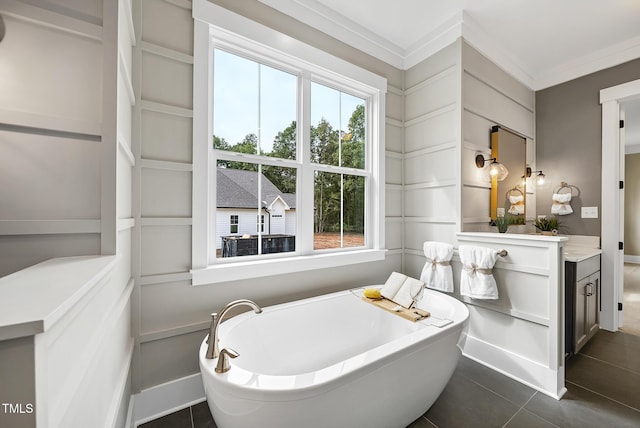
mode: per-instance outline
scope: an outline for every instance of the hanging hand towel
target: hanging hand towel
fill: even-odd
[[[509,206],[508,213],[509,213],[513,215],[523,215],[524,213],[524,196],[518,195],[514,196],[509,196],[510,208]]]
[[[446,292],[454,292],[454,287],[451,264],[451,260],[453,255],[453,246],[449,244],[440,242],[426,241],[423,246],[425,256],[427,260],[421,274],[420,279],[425,283],[428,288]]]
[[[570,204],[571,198],[571,193],[566,193],[560,194],[555,192],[552,196],[552,202],[551,213],[558,215],[567,215],[573,213],[572,208]]]
[[[459,248],[459,254],[462,264],[462,268],[460,280],[460,294],[466,296],[476,299],[498,299],[498,291],[496,282],[492,272],[493,268],[498,256],[498,251],[489,248],[476,246],[467,246],[461,245]]]

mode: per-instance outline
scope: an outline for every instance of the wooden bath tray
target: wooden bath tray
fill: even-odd
[[[378,299],[373,299],[365,297],[362,297],[362,301],[363,300],[387,311],[406,319],[414,322],[422,320],[430,316],[430,312],[420,309],[416,308],[408,309],[401,307],[400,311],[393,310],[399,305],[389,300],[384,298]]]

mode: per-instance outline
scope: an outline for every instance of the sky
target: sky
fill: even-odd
[[[223,138],[231,145],[241,142],[247,134],[253,133],[260,136],[261,151],[270,153],[275,136],[296,120],[297,92],[297,76],[277,69],[262,65],[247,59],[216,49],[214,53],[214,135]],[[316,126],[323,116],[334,129],[347,130],[349,118],[357,105],[364,104],[364,100],[317,83],[312,83],[311,96],[311,123]]]

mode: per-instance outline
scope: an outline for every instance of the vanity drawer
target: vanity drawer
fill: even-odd
[[[580,280],[600,270],[600,255],[596,255],[594,256],[576,263],[576,280]]]

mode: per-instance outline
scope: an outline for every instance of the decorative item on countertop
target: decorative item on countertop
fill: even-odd
[[[552,196],[552,202],[551,213],[558,215],[565,215],[572,214],[573,210],[570,204],[573,194],[573,189],[576,187],[570,185],[565,182],[561,182],[560,186],[555,189]],[[570,191],[567,193],[560,193],[563,189],[567,189]],[[579,189],[578,194],[579,196]]]
[[[511,217],[509,216],[498,216],[494,221],[495,225],[497,228],[499,233],[506,233],[510,224],[511,224]]]
[[[558,231],[559,223],[558,218],[554,217],[539,216],[534,223],[535,227],[544,235],[557,235]]]
[[[477,246],[469,246],[461,245],[459,248],[459,254],[462,265],[460,280],[460,294],[475,299],[490,299],[494,300],[499,299],[497,285],[493,273],[493,268],[497,259],[503,252],[489,248]]]
[[[431,241],[426,241],[423,245],[423,250],[426,258],[426,262],[423,268],[420,278],[428,288],[446,292],[454,292],[454,287],[451,263],[454,249],[453,245],[447,243]]]

